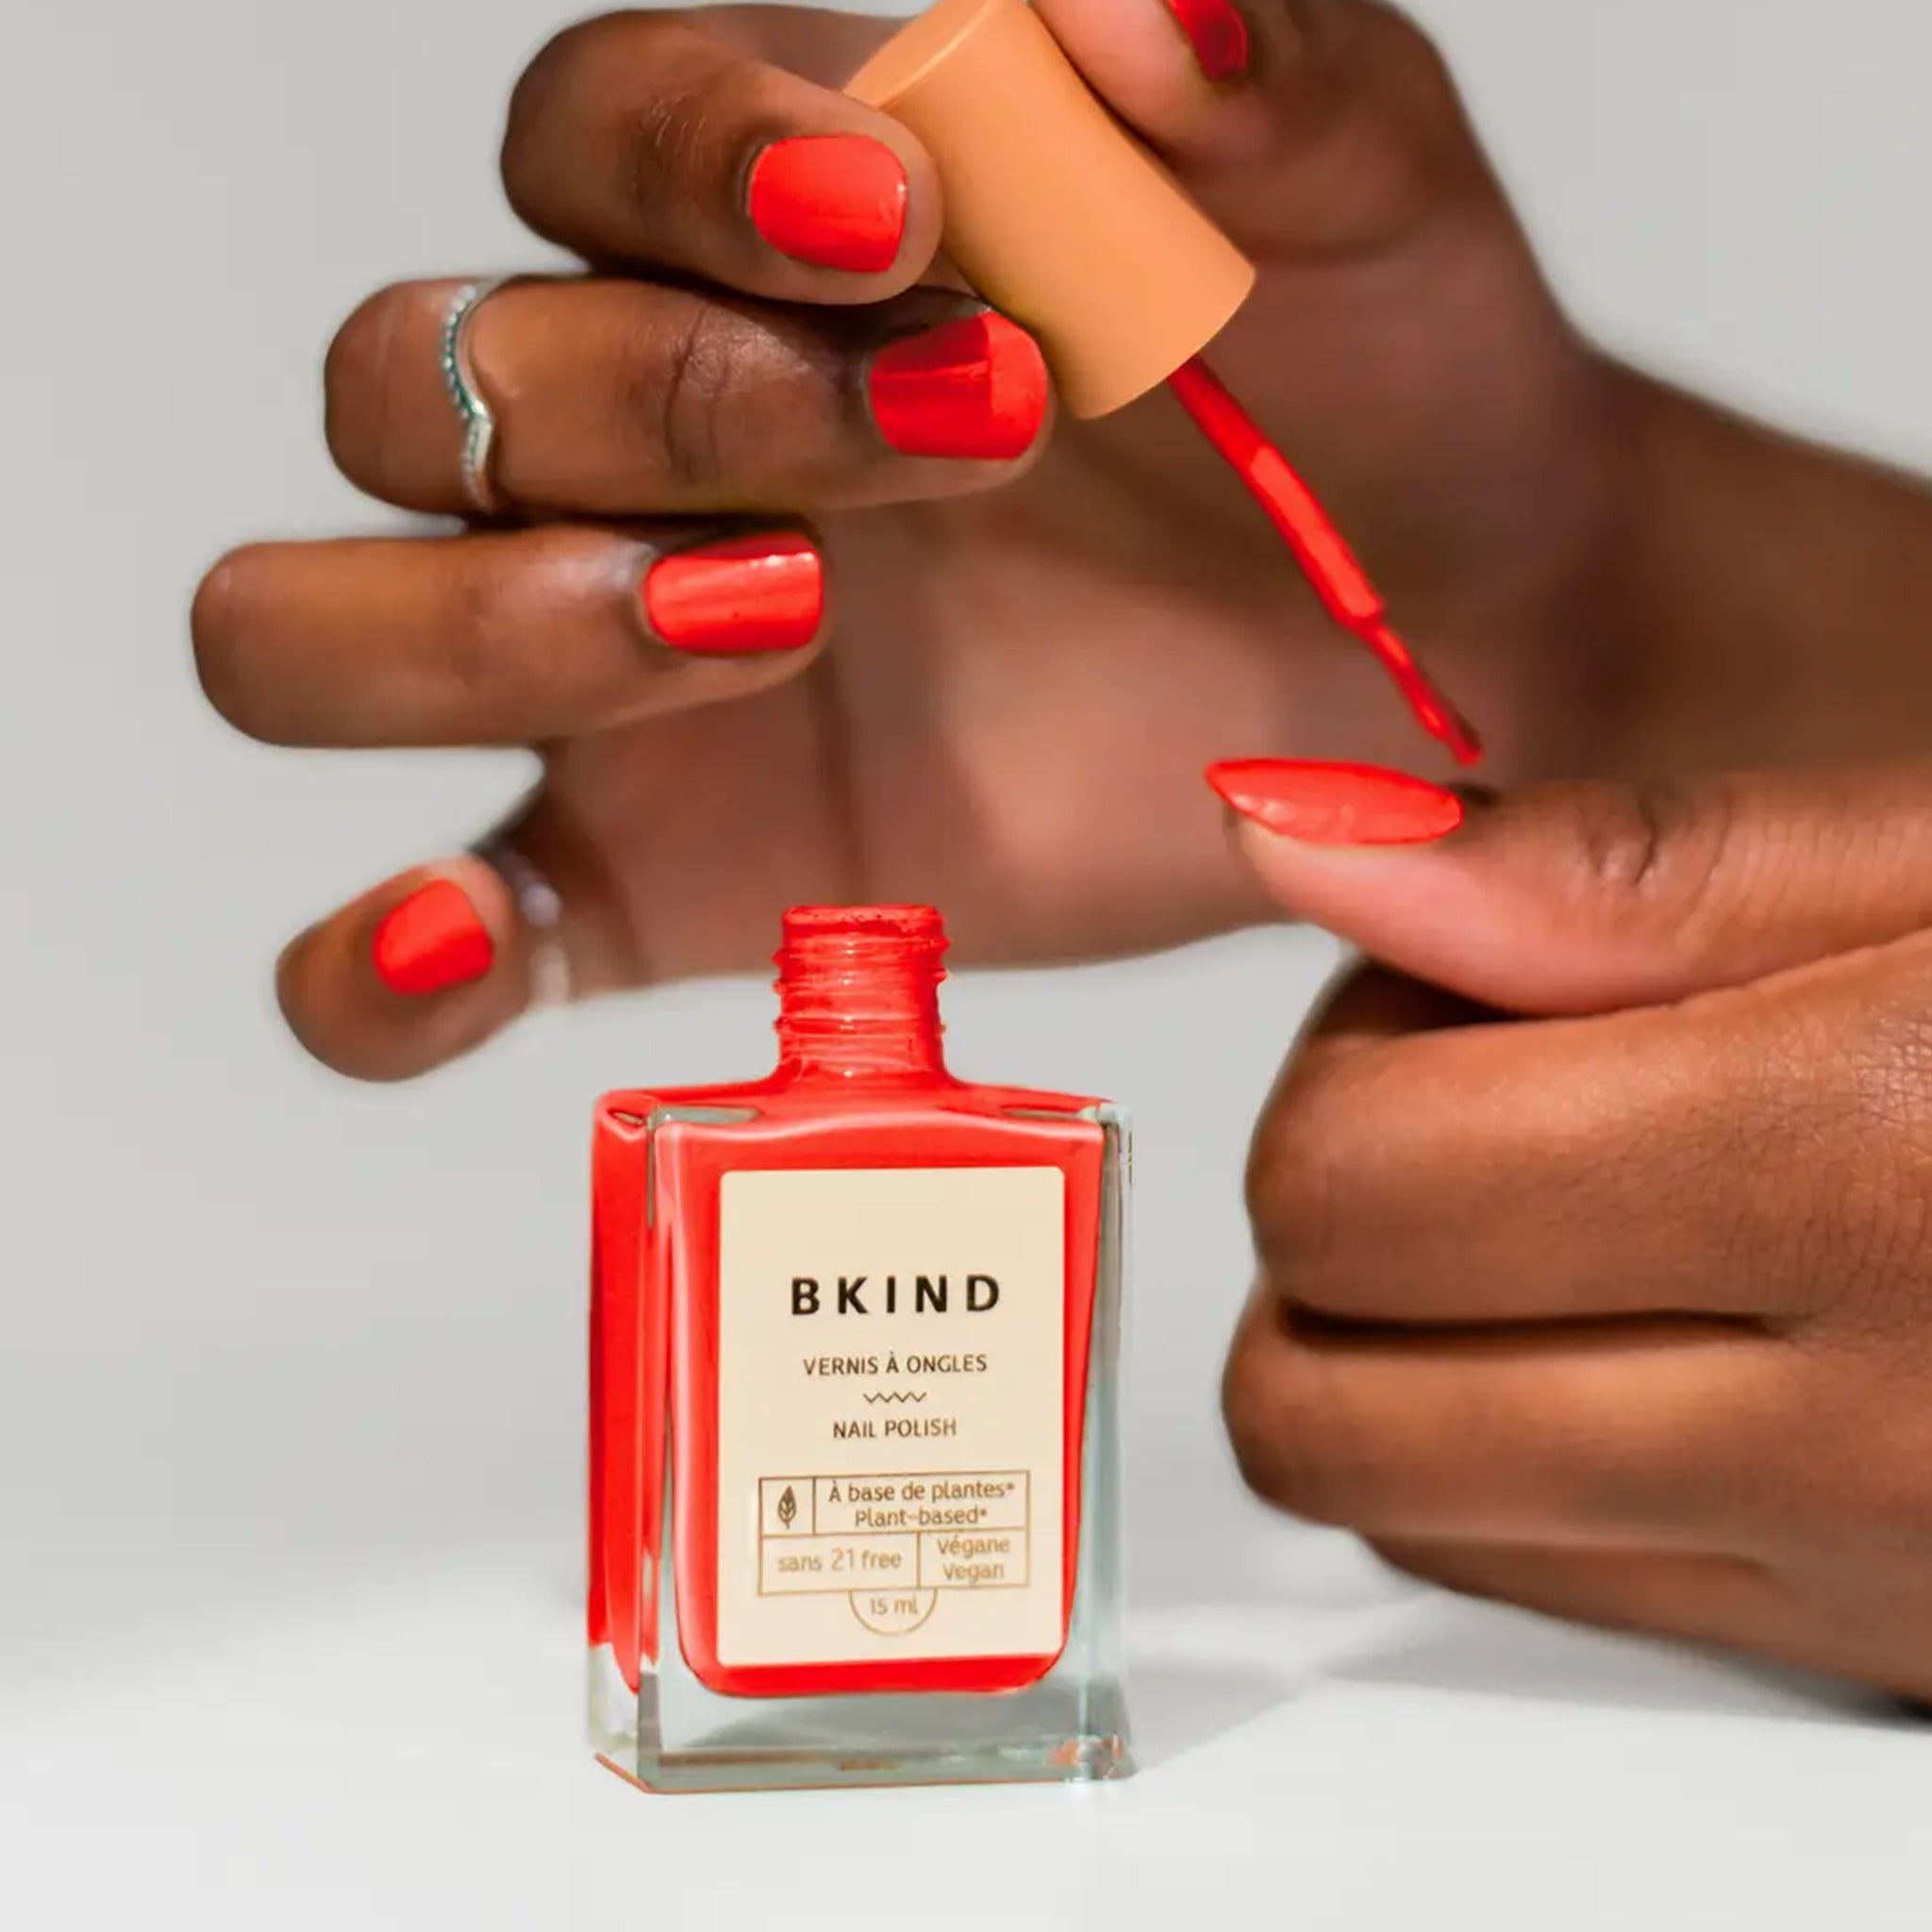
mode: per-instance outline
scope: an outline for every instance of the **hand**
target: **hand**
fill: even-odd
[[[514,514],[464,536],[252,547],[223,561],[196,603],[195,647],[210,698],[243,731],[291,746],[530,744],[542,780],[508,836],[559,891],[577,991],[591,993],[759,961],[785,903],[937,898],[967,959],[1056,959],[1174,943],[1266,913],[1199,796],[1198,766],[1229,740],[1406,759],[1426,754],[1374,668],[1324,621],[1265,523],[1161,396],[1097,426],[1047,421],[1031,341],[1000,324],[927,333],[973,311],[925,278],[941,219],[932,161],[900,127],[834,92],[883,33],[883,24],[783,8],[612,15],[564,33],[517,87],[503,159],[509,199],[535,232],[596,264],[588,275],[509,286],[475,314],[473,362],[500,425],[492,482]],[[1313,478],[1391,595],[1403,626],[1510,767],[1567,759],[1560,694],[1594,691],[1584,653],[1608,650],[1585,594],[1619,513],[1617,395],[1639,385],[1589,352],[1553,304],[1427,44],[1391,12],[1353,0],[1254,0],[1248,71],[1211,85],[1162,0],[1041,0],[1041,11],[1114,108],[1151,137],[1264,271],[1260,291],[1214,353],[1220,370]],[[280,994],[294,1031],[322,1058],[358,1076],[404,1077],[475,1045],[525,1008],[533,945],[494,870],[460,856],[402,873],[299,938],[281,963]],[[327,363],[328,439],[342,471],[372,495],[414,510],[462,513],[458,433],[437,361],[455,281],[386,289],[349,321]],[[993,355],[996,378],[954,384],[952,409],[902,374],[896,409],[867,405],[867,373],[889,343],[903,357]],[[688,557],[727,531],[767,556],[762,622],[720,628],[720,560]],[[843,183],[805,178],[835,150],[773,144],[845,136]],[[878,174],[907,182],[901,240]]]
[[[1240,841],[1277,902],[1361,945],[1379,963],[1347,975],[1286,1067],[1255,1141],[1249,1186],[1261,1275],[1226,1371],[1225,1413],[1241,1467],[1258,1493],[1294,1513],[1356,1530],[1398,1567],[1455,1589],[1586,1622],[1734,1647],[1924,1699],[1932,1688],[1932,766],[1656,791],[1564,786],[1471,808],[1463,826],[1428,844],[1341,850],[1244,823]],[[1346,828],[1301,774],[1250,765],[1221,783],[1274,825],[1330,840]],[[1454,823],[1455,802],[1408,787],[1352,799],[1357,832],[1424,840]]]

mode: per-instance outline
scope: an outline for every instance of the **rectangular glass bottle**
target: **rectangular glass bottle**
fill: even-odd
[[[958,1082],[944,1071],[937,1004],[945,935],[928,908],[806,908],[788,915],[780,963],[779,1067],[758,1083],[608,1095],[595,1121],[591,1341],[589,1630],[593,1747],[611,1767],[653,1790],[1108,1778],[1129,1770],[1122,1685],[1117,1417],[1126,1142],[1119,1115],[1094,1100]]]

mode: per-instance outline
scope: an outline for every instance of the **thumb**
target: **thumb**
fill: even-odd
[[[1501,201],[1441,58],[1425,37],[1400,14],[1371,0],[1034,0],[1040,14],[1091,85],[1121,117],[1161,151],[1233,238],[1257,256],[1353,252],[1417,225],[1424,212],[1474,187]]]
[[[1212,767],[1208,780],[1240,818],[1241,844],[1269,893],[1288,911],[1329,930],[1385,964],[1491,1007],[1527,1015],[1577,1015],[1676,1000],[1900,939],[1932,924],[1932,767],[1918,763],[1850,773],[1725,777],[1673,788],[1595,784],[1548,785],[1499,799],[1452,792],[1397,773],[1358,766],[1253,761]]]

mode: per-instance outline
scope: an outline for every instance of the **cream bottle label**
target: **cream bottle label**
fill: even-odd
[[[1063,1641],[1065,1322],[1065,1198],[1058,1168],[733,1172],[721,1182],[717,1653],[726,1666],[1054,1656]]]

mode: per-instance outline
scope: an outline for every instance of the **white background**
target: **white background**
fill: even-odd
[[[0,342],[0,641],[9,670],[0,739],[11,841],[0,886],[0,1918],[10,1925],[406,1926],[1134,1924],[1251,1916],[1294,1927],[1924,1926],[1932,1741],[1812,1688],[1400,1591],[1337,1544],[1268,1521],[1239,1495],[1217,1435],[1213,1385],[1246,1261],[1237,1180],[1247,1122],[1327,956],[1319,941],[1275,935],[1093,975],[968,981],[951,996],[956,1059],[966,1070],[1119,1095],[1139,1117],[1141,1193],[1131,1481],[1143,1777],[1115,1790],[645,1801],[587,1764],[576,1740],[584,1114],[602,1086],[748,1070],[766,1051],[761,989],[707,988],[528,1029],[469,1067],[404,1093],[338,1086],[300,1061],[273,1019],[266,968],[291,928],[393,867],[466,839],[522,782],[513,758],[275,755],[226,736],[192,689],[181,614],[204,561],[240,536],[369,520],[330,475],[317,438],[315,369],[334,320],[382,279],[521,258],[491,174],[502,98],[522,56],[559,22],[555,0],[10,0],[0,81],[0,166],[10,260]],[[1610,340],[1745,401],[1909,460],[1932,449],[1924,183],[1932,177],[1932,10],[1920,0],[1429,0],[1566,296]]]

